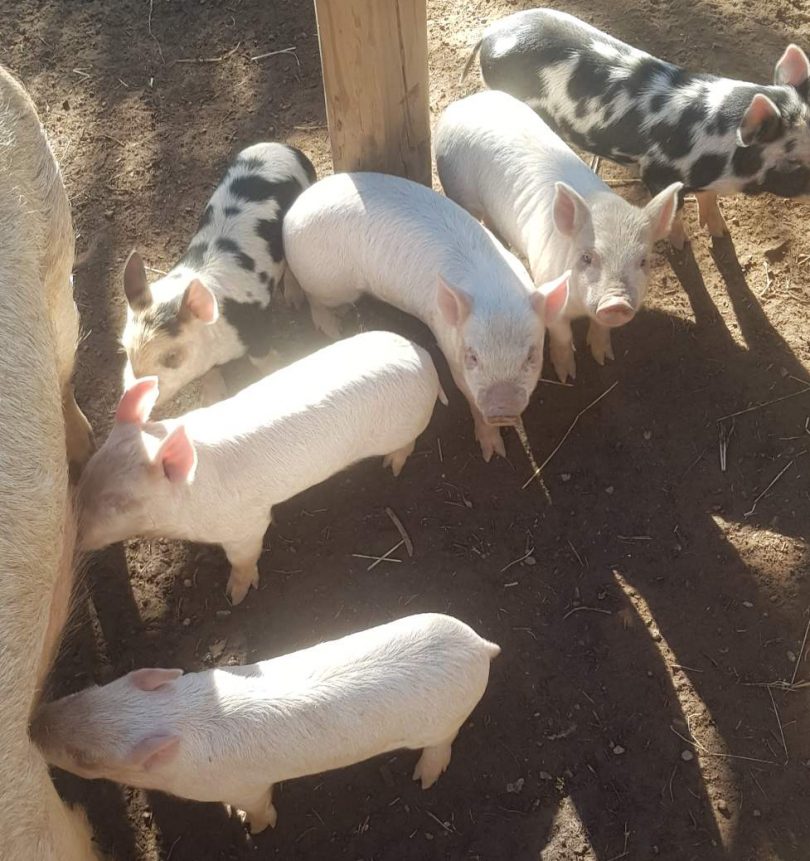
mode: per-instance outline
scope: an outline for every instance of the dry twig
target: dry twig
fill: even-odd
[[[257,62],[263,59],[278,55],[285,54],[292,55],[295,59],[300,71],[301,68],[301,64],[296,52],[297,52],[297,46],[291,46],[286,48],[275,50],[250,57],[251,62]]]
[[[810,387],[791,394],[741,410],[735,412],[716,419],[717,422],[721,422],[727,419],[752,412],[778,403],[791,398],[810,392]]]
[[[521,488],[523,490],[538,476],[547,465],[568,437],[581,417],[583,415],[605,397],[619,384],[617,380],[607,389],[578,413],[562,438],[546,459],[534,472]]]
[[[408,556],[413,558],[413,545],[411,540],[401,521],[394,511],[390,507],[386,506],[385,511],[399,533],[403,540]]]
[[[222,62],[234,55],[241,45],[239,41],[234,47],[220,56],[208,58],[183,58],[173,61],[178,64],[213,64]]]
[[[743,515],[747,518],[752,515],[754,512],[758,503],[765,495],[776,483],[787,470],[792,466],[795,461],[795,457],[782,469],[768,485],[755,499],[750,510]]]
[[[354,553],[350,555],[356,558],[369,559],[374,560],[370,566],[365,570],[370,571],[383,561],[394,563],[402,563],[401,559],[389,557],[405,543],[402,539],[398,543],[381,556],[376,556]]]
[[[571,615],[578,612],[585,611],[595,612],[606,615],[613,615],[611,611],[606,610],[599,608],[590,607],[584,606],[579,606],[573,608],[569,611],[563,616],[563,620],[567,619]]]

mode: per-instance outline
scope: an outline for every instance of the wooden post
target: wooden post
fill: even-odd
[[[364,170],[391,173],[431,185],[430,124],[428,94],[427,33],[426,0],[315,0],[328,124],[335,171]]]

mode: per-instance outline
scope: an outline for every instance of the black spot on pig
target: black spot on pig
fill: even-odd
[[[310,183],[314,183],[317,178],[316,172],[311,162],[302,151],[294,147],[290,146],[289,149],[296,159],[304,171]]]
[[[213,214],[213,208],[211,204],[208,204],[203,212],[198,224],[197,230],[200,230],[209,224],[212,218]]]
[[[232,168],[240,168],[250,172],[254,172],[259,170],[264,166],[264,162],[259,158],[255,156],[246,156],[240,155],[233,163]]]
[[[666,94],[660,93],[650,99],[649,107],[651,113],[658,113],[663,109],[668,97]]]
[[[642,142],[639,131],[645,115],[636,108],[632,107],[620,116],[614,123],[601,127],[592,127],[589,133],[589,138],[593,145],[586,147],[600,155],[611,158],[622,163],[639,155],[638,149]]]
[[[656,75],[666,68],[662,62],[654,58],[650,57],[643,59],[636,64],[631,73],[621,84],[622,89],[628,93],[633,99],[637,99],[648,86]]]
[[[233,180],[230,185],[229,190],[233,196],[249,202],[261,202],[267,200],[273,195],[275,185],[265,178],[257,174],[248,174],[240,177]]]
[[[721,136],[726,134],[731,126],[731,117],[721,109],[706,125],[706,133]]]
[[[198,269],[202,266],[208,249],[208,244],[204,242],[191,245],[187,250],[179,262],[191,268]]]
[[[220,237],[215,242],[216,248],[220,251],[231,254],[235,257],[239,266],[248,271],[255,271],[255,262],[253,258],[242,251],[238,244],[234,240],[224,237]]]
[[[224,208],[223,212],[226,217],[235,217],[241,214],[242,210],[240,207],[233,205]]]
[[[675,124],[660,122],[653,126],[650,134],[651,138],[658,146],[663,155],[673,160],[684,157],[689,153],[692,146],[692,128],[688,126],[679,124],[676,120]]]
[[[665,162],[658,162],[654,161],[644,166],[642,173],[642,179],[652,194],[656,194],[671,184],[678,181],[683,181],[684,178],[680,172],[671,165]]]
[[[235,329],[249,356],[256,358],[266,357],[272,347],[272,336],[271,329],[272,311],[269,303],[265,306],[258,302],[241,303],[231,299],[225,299],[221,304],[223,316]]]
[[[274,183],[273,190],[273,195],[278,204],[278,212],[279,216],[283,216],[303,190],[300,184],[295,178]]]
[[[722,175],[727,163],[727,155],[707,154],[698,158],[692,165],[690,169],[688,184],[690,188],[695,189],[705,188],[715,181]]]
[[[731,164],[735,175],[739,177],[748,177],[757,173],[761,168],[763,164],[762,153],[762,147],[757,145],[746,147],[737,147],[732,158]]]
[[[156,334],[166,334],[172,337],[177,337],[181,330],[184,320],[181,309],[182,294],[167,301],[153,304],[144,314],[141,320],[145,333]]]
[[[279,263],[283,260],[282,225],[279,219],[273,220],[261,219],[256,222],[256,234],[267,243],[268,251],[274,262]]]
[[[605,62],[603,57],[582,53],[567,83],[567,92],[570,99],[576,103],[593,97],[603,97],[608,84],[610,75],[610,68]]]
[[[267,284],[268,278],[268,274],[266,271],[262,271],[258,273],[258,277],[261,283],[263,284]]]

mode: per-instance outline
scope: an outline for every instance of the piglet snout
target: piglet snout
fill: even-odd
[[[608,327],[618,327],[627,323],[632,320],[635,314],[635,310],[631,304],[625,298],[614,296],[609,296],[602,299],[599,303],[596,312],[596,317],[599,323]]]
[[[513,426],[517,424],[521,414],[527,405],[527,397],[524,389],[515,383],[505,382],[499,382],[488,388],[480,399],[479,406],[487,423],[496,426]]]

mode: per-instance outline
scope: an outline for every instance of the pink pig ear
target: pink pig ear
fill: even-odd
[[[147,421],[159,395],[158,380],[157,376],[150,376],[135,381],[124,393],[117,409],[115,419],[116,423],[142,424]]]
[[[179,669],[145,668],[128,673],[128,680],[137,688],[143,691],[153,691],[168,684],[183,675],[183,670]]]
[[[532,295],[531,300],[532,307],[545,324],[553,323],[564,311],[568,298],[568,283],[572,270],[568,270],[556,279],[538,286]]]
[[[745,147],[754,143],[760,135],[780,118],[779,110],[774,102],[762,93],[756,93],[744,114],[740,125],[737,131],[737,141],[738,145]]]
[[[804,51],[795,44],[790,44],[776,64],[774,74],[774,84],[779,85],[787,85],[798,89],[810,76],[810,62]]]
[[[168,762],[177,754],[181,739],[178,735],[165,733],[148,736],[137,743],[125,759],[125,766],[150,771]]]
[[[445,320],[450,326],[457,327],[462,326],[471,312],[471,299],[466,293],[448,283],[440,273],[438,277],[437,304]]]
[[[190,314],[204,323],[209,324],[216,322],[218,315],[218,308],[217,301],[212,291],[197,278],[190,282],[183,295],[181,302],[181,313]]]
[[[589,207],[582,197],[572,188],[563,182],[556,182],[552,213],[553,221],[556,228],[562,235],[570,237],[577,233],[590,217]]]
[[[181,424],[171,431],[161,444],[154,461],[161,464],[165,475],[172,482],[189,482],[193,480],[197,462],[197,456],[195,448],[189,437],[185,426]]]

